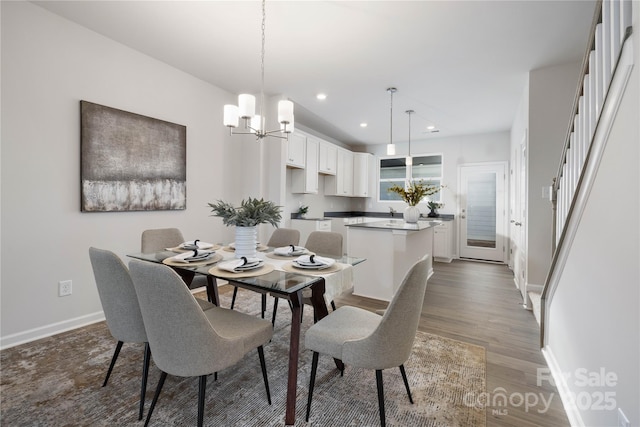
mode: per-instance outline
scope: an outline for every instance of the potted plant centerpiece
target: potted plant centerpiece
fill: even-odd
[[[281,207],[274,204],[273,202],[250,197],[241,201],[240,207],[236,207],[226,202],[219,200],[215,203],[209,203],[213,213],[212,216],[222,217],[224,226],[235,226],[236,239],[235,244],[235,254],[236,258],[247,257],[255,257],[257,244],[257,225],[265,223],[268,223],[277,228],[281,218]]]
[[[417,206],[422,200],[424,197],[432,195],[436,193],[440,190],[441,186],[428,184],[421,180],[418,181],[412,180],[407,182],[405,188],[395,184],[388,189],[389,192],[397,193],[408,205],[404,213],[404,221],[410,223],[417,223],[420,216],[420,212]]]

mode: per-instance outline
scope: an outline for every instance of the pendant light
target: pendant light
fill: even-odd
[[[386,90],[390,93],[390,142],[387,146],[387,155],[395,155],[396,153],[395,145],[393,142],[393,94],[398,90],[394,87],[391,87]]]
[[[293,102],[288,100],[281,100],[278,104],[278,121],[280,125],[280,129],[269,131],[265,131],[264,100],[264,75],[265,53],[265,33],[266,11],[265,0],[262,0],[262,24],[261,28],[262,32],[261,65],[261,87],[259,111],[258,115],[255,114],[256,102],[255,96],[248,94],[240,94],[238,97],[238,105],[225,105],[223,121],[224,125],[230,128],[231,134],[254,134],[259,142],[267,136],[271,136],[284,139],[288,139],[288,135],[293,131],[294,125]],[[247,132],[233,132],[233,129],[238,127],[238,122],[241,117],[244,122],[244,128]]]
[[[405,164],[406,166],[410,166],[412,165],[411,146],[411,116],[414,112],[414,110],[406,110],[408,111],[404,111],[408,114],[409,120],[409,126],[408,147],[408,154],[405,159]]]

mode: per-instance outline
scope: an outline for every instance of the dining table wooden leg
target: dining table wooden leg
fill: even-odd
[[[208,300],[217,306],[219,306],[219,297],[218,290],[217,281],[215,277],[207,274],[207,283],[206,287]]]
[[[300,336],[301,324],[300,320],[302,299],[302,290],[290,295],[292,318],[290,336],[289,361],[286,408],[285,419],[285,425],[295,425],[296,398],[297,392],[297,378],[299,355]]]

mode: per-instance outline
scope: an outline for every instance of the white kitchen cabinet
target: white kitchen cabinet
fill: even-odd
[[[292,193],[302,193],[317,194],[319,181],[318,170],[319,141],[311,137],[306,137],[305,158],[304,169],[296,169],[292,170]]]
[[[337,168],[337,153],[338,149],[335,145],[325,141],[320,141],[319,152],[319,173],[327,175],[335,175]]]
[[[452,221],[444,221],[434,227],[434,245],[433,249],[434,261],[451,263],[453,257],[452,252],[452,242],[451,244],[452,236],[451,225]]]
[[[325,176],[325,195],[334,196],[344,196],[349,197],[353,196],[353,165],[354,153],[344,149],[338,148],[337,157],[337,166],[336,175],[334,176],[329,175]]]
[[[373,186],[373,178],[371,173],[373,169],[373,155],[368,153],[354,153],[353,170],[353,196],[358,197],[371,197],[372,195],[371,187]]]
[[[287,166],[297,168],[305,168],[306,152],[306,142],[307,136],[298,132],[293,132],[295,133],[290,134],[287,143]]]
[[[291,219],[291,228],[296,229],[300,231],[300,245],[305,245],[305,244],[310,233],[314,231],[332,231],[332,221],[329,219]]]

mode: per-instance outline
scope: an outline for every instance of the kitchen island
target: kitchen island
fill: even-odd
[[[379,221],[347,225],[348,231],[348,254],[356,254],[367,259],[366,263],[354,269],[354,294],[386,301],[390,301],[410,267],[425,255],[429,253],[429,277],[433,274],[432,263],[432,255],[435,223],[428,221],[420,221],[416,223],[407,223],[402,220],[384,220]]]

